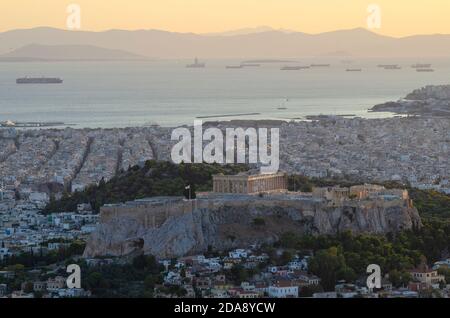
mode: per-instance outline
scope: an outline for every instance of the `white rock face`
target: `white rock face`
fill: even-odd
[[[319,234],[333,234],[341,231],[350,230],[356,233],[366,232],[373,233],[387,233],[421,226],[421,221],[416,209],[403,204],[385,206],[379,202],[364,203],[350,202],[340,207],[331,207],[322,201],[291,199],[246,196],[241,198],[231,197],[216,199],[198,199],[190,211],[185,209],[186,205],[181,198],[177,203],[170,199],[170,208],[174,210],[178,208],[184,213],[169,215],[159,226],[149,224],[148,219],[162,206],[137,211],[134,215],[128,211],[123,213],[117,212],[102,216],[102,223],[92,235],[84,253],[86,257],[105,256],[124,256],[131,253],[142,252],[162,258],[177,257],[193,253],[204,252],[210,247],[221,250],[247,246],[257,243],[277,241],[284,232]],[[264,219],[263,225],[255,225],[255,219]],[[168,211],[166,205],[163,210]]]

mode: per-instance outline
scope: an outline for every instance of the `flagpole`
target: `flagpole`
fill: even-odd
[[[190,190],[189,191],[188,199],[191,200],[191,186],[190,184],[184,188],[186,189]]]

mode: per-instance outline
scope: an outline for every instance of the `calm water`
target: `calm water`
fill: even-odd
[[[450,60],[404,61],[371,60],[355,61],[349,65],[337,60],[305,61],[299,64],[308,65],[315,62],[331,63],[331,68],[316,68],[298,71],[280,71],[281,64],[271,64],[241,69],[225,69],[226,65],[238,65],[240,61],[207,60],[207,69],[186,69],[184,65],[192,61],[110,62],[12,63],[0,63],[0,120],[27,121],[60,121],[74,124],[78,127],[114,127],[137,126],[154,121],[165,126],[192,123],[196,116],[210,116],[222,114],[257,113],[262,115],[242,116],[238,118],[290,119],[312,114],[353,114],[365,117],[380,117],[388,114],[367,114],[367,109],[376,104],[402,97],[412,90],[428,84],[449,84],[450,64]],[[64,79],[64,85],[15,85],[15,79],[24,76],[56,76]],[[409,66],[417,62],[433,63],[434,73],[418,73]],[[385,70],[376,67],[385,63],[402,65],[402,70]],[[363,72],[345,72],[345,68],[356,68],[363,67]],[[285,110],[276,109],[283,106],[289,109]]]

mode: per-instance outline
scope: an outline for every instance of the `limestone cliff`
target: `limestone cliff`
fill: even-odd
[[[282,233],[289,231],[299,233],[322,234],[331,234],[350,229],[355,232],[386,233],[421,225],[421,220],[416,209],[405,202],[380,202],[350,201],[338,207],[332,206],[328,203],[310,197],[278,195],[270,197],[246,196],[223,196],[200,198],[194,201],[187,201],[180,198],[174,199],[159,198],[126,205],[106,207],[101,211],[101,224],[89,239],[85,252],[85,257],[106,256],[122,256],[141,251],[162,258],[176,257],[188,254],[206,251],[209,246],[220,250],[247,246],[257,243],[276,241]]]

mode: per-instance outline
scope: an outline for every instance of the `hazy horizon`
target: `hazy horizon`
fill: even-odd
[[[147,31],[155,31],[178,34],[189,34],[201,36],[222,36],[227,37],[231,36],[248,35],[271,32],[278,32],[287,34],[296,33],[314,36],[337,32],[347,31],[362,30],[387,38],[399,39],[420,36],[450,35],[450,29],[448,33],[420,33],[401,36],[392,36],[381,33],[363,26],[359,26],[339,29],[332,29],[324,31],[312,33],[301,31],[303,30],[297,30],[280,28],[276,28],[266,25],[259,25],[211,32],[200,33],[189,31],[180,32],[159,28],[139,28],[135,29],[117,28],[111,28],[99,30],[87,30],[83,29],[77,30],[69,30],[63,27],[58,27],[47,25],[38,25],[38,26],[0,30],[0,34],[5,33],[21,31],[25,31],[43,29],[49,29],[61,31],[68,31],[82,33],[102,33],[116,31],[132,32]]]
[[[379,0],[375,2],[364,0],[349,0],[344,3],[331,0],[311,1],[285,0],[267,0],[263,2],[255,0],[218,0],[214,1],[194,0],[188,2],[181,0],[149,1],[129,0],[125,9],[117,1],[95,0],[79,0],[72,2],[65,2],[57,0],[40,0],[40,6],[35,6],[33,0],[5,0],[0,3],[0,10],[3,14],[0,24],[0,32],[18,29],[26,29],[44,26],[65,29],[68,13],[67,6],[73,2],[81,8],[81,31],[130,30],[166,30],[170,32],[203,34],[228,32],[230,30],[268,26],[274,29],[281,29],[316,34],[337,30],[367,27],[368,6],[374,3],[380,8],[381,24],[376,33],[386,36],[402,37],[420,34],[450,34],[450,25],[447,20],[450,10],[450,2],[440,0],[429,0],[426,4],[419,0],[399,0],[395,1]]]
[[[73,50],[63,49],[56,46],[94,46],[105,49],[125,51],[132,54],[152,58],[159,58],[180,59],[197,57],[202,58],[218,58],[222,59],[237,58],[247,59],[252,58],[283,58],[320,57],[326,58],[333,57],[372,57],[403,58],[416,57],[420,59],[434,57],[450,57],[450,35],[421,35],[399,38],[388,37],[364,28],[355,28],[315,34],[310,34],[286,30],[272,31],[266,27],[231,31],[219,34],[200,35],[193,33],[176,33],[158,30],[142,30],[132,31],[114,30],[101,32],[81,31],[71,31],[63,29],[45,27],[41,28],[24,29],[0,33],[0,56],[32,58],[50,56],[55,56],[55,49],[64,60],[64,52],[76,59]],[[23,48],[32,45],[46,46],[46,50],[40,50],[37,55],[31,50]],[[89,56],[79,50],[81,56]],[[32,53],[24,56],[24,52]],[[105,51],[106,56],[110,54]]]

